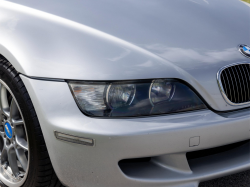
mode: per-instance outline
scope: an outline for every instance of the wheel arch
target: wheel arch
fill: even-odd
[[[10,83],[6,84],[16,98],[15,102],[16,101],[20,107],[19,109],[23,114],[22,119],[26,120],[25,121],[24,125],[30,129],[25,132],[29,134],[29,139],[34,141],[29,141],[33,147],[31,150],[33,150],[32,156],[37,155],[37,156],[30,159],[32,162],[33,166],[29,166],[29,170],[33,168],[34,164],[38,164],[33,172],[29,171],[29,175],[24,182],[24,186],[40,186],[42,183],[52,187],[56,186],[60,187],[64,187],[59,180],[53,168],[47,149],[47,145],[44,139],[40,121],[38,118],[32,99],[29,95],[28,89],[27,89],[20,76],[18,76],[20,72],[16,71],[15,67],[13,65],[9,60],[8,57],[13,57],[13,54],[9,53],[3,53],[0,49],[0,61],[1,73],[0,77],[4,82],[2,83]],[[0,181],[0,186],[6,186],[2,181]],[[15,95],[13,91],[17,92]],[[22,106],[19,104],[22,103]],[[8,110],[11,111],[11,109]]]
[[[1,55],[11,63],[11,64],[18,72],[23,74],[24,72],[23,68],[22,68],[21,64],[12,52],[0,42],[0,55]]]

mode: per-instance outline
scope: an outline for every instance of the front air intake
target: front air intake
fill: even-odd
[[[231,105],[238,105],[249,104],[250,102],[250,63],[243,63],[239,64],[234,64],[227,66],[224,67],[219,71],[217,76],[220,89],[223,96],[227,103]]]

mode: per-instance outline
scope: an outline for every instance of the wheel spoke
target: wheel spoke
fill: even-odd
[[[3,139],[4,138],[4,134],[5,134],[3,125],[1,128],[3,128],[3,132],[1,131],[0,130],[0,135]]]
[[[7,150],[5,146],[4,146],[1,152],[1,162],[0,163],[3,164],[6,160],[7,162]],[[5,142],[4,143],[5,145]]]
[[[16,144],[22,148],[23,149],[27,151],[28,151],[28,145],[27,141],[23,138],[16,137]]]
[[[7,95],[7,91],[5,87],[1,84],[0,93],[0,107],[2,111],[2,112],[5,116],[9,118],[10,114],[9,105]]]
[[[19,111],[17,106],[16,103],[12,97],[12,99],[10,109],[10,119],[11,121],[18,118],[19,116]]]
[[[13,126],[15,127],[16,141],[17,145],[18,145],[22,148],[26,150],[28,150],[28,144],[26,140],[27,140],[26,134],[25,130],[24,125],[21,125],[22,121],[22,119],[20,122],[20,119],[18,123],[17,120],[15,124],[20,124],[18,125]]]
[[[14,127],[18,126],[19,125],[23,125],[24,123],[22,119],[20,120],[16,120],[12,119],[12,123]]]
[[[6,116],[8,119],[10,117],[10,113],[8,109],[3,109],[2,112],[2,114]]]
[[[8,155],[8,157],[9,165],[15,177],[17,177],[19,175],[19,171],[16,157],[17,157],[14,147],[13,146],[9,148],[7,153]]]
[[[16,149],[16,154],[19,161],[24,171],[27,171],[28,163],[27,156],[26,158],[25,151],[24,150],[20,148],[16,148],[15,151]]]
[[[0,142],[0,146],[3,151],[4,146],[4,142],[1,138]],[[2,150],[0,153],[0,157],[2,154]],[[1,163],[1,162],[0,161],[0,163]]]

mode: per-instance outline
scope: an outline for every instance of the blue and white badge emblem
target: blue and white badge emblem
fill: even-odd
[[[12,129],[11,125],[7,122],[6,121],[5,125],[4,129],[5,127],[5,132],[6,136],[10,139],[12,138]]]
[[[244,44],[240,45],[239,46],[239,51],[245,56],[249,58],[250,58],[250,47],[246,45],[242,45]]]

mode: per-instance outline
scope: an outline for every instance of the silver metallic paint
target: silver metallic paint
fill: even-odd
[[[58,82],[35,80],[22,76],[21,77],[30,95],[38,115],[49,152],[52,163],[57,174],[61,181],[68,186],[73,187],[81,187],[83,183],[87,187],[99,186],[104,187],[116,186],[123,187],[131,186],[136,187],[146,186],[151,187],[176,186],[174,185],[188,187],[191,183],[194,187],[198,187],[198,182],[250,169],[250,162],[249,158],[250,150],[246,149],[233,156],[223,157],[225,162],[221,161],[211,167],[200,167],[193,165],[196,169],[189,175],[182,173],[186,170],[185,164],[186,160],[181,155],[177,161],[184,164],[175,165],[174,169],[179,172],[171,172],[172,178],[160,178],[156,174],[155,179],[149,178],[144,179],[139,176],[132,175],[129,177],[123,173],[118,167],[118,163],[121,159],[136,158],[152,156],[157,157],[163,155],[170,156],[174,154],[185,154],[186,152],[205,149],[224,145],[249,139],[250,137],[250,112],[247,110],[240,112],[235,112],[226,116],[222,116],[209,110],[205,110],[174,115],[169,115],[154,117],[122,119],[108,119],[90,118],[82,114],[76,104],[66,82]],[[81,137],[90,137],[95,139],[95,147],[86,146],[58,141],[53,134],[54,130]],[[189,139],[196,136],[200,136],[200,146],[189,147]]]
[[[185,80],[196,89],[213,109],[221,111],[241,108],[241,106],[230,106],[224,101],[216,82],[216,74],[221,67],[233,63],[248,62],[250,61],[239,53],[237,47],[240,43],[250,44],[250,37],[241,32],[249,33],[250,29],[248,20],[250,15],[249,7],[237,0],[210,0],[206,1],[198,0],[186,0],[166,1],[162,0],[130,1],[125,0],[119,1],[110,0],[104,1],[76,1],[58,0],[52,1],[10,0],[15,3],[7,1],[0,1],[0,51],[15,67],[20,72],[28,76],[82,80],[118,80],[160,78],[177,78]]]
[[[248,110],[222,116],[209,110],[156,117],[123,119],[96,119],[87,117],[82,114],[74,101],[66,82],[56,82],[62,79],[103,81],[108,80],[152,79],[157,78],[176,78],[184,80],[195,88],[212,108],[219,111],[232,110],[242,108],[242,106],[230,106],[224,101],[217,84],[216,75],[221,67],[234,63],[250,62],[250,60],[241,55],[237,47],[240,43],[250,45],[250,37],[241,33],[250,31],[249,22],[250,11],[249,7],[237,0],[176,0],[172,1],[160,0],[110,0],[102,1],[56,0],[50,1],[16,0],[6,1],[0,0],[0,54],[4,55],[22,75],[20,75],[30,95],[38,116],[52,162],[57,175],[62,182],[70,187],[93,186],[109,187],[114,186],[152,187],[175,186],[198,186],[198,182],[245,170],[250,168],[249,152],[240,150],[238,157],[228,157],[227,163],[220,162],[217,167],[204,167],[199,170],[190,171],[183,155],[187,152],[215,147],[245,140],[250,138],[250,115]],[[144,179],[133,175],[127,176],[119,168],[117,162],[122,159],[142,157],[155,156],[156,162],[176,170],[170,173],[174,178]],[[57,131],[81,137],[89,137],[95,139],[95,147],[85,146],[56,140],[53,131]],[[189,138],[199,136],[201,141],[199,146],[189,147]],[[179,164],[169,165],[169,161],[174,158]],[[37,77],[41,80],[30,79],[29,77]],[[48,78],[53,81],[45,81],[44,78]]]

